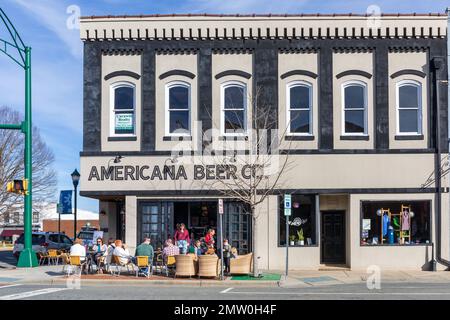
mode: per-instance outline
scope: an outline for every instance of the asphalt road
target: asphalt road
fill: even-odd
[[[143,285],[135,285],[131,287],[127,285],[109,285],[87,284],[78,289],[71,289],[63,285],[32,285],[11,283],[7,284],[0,284],[0,300],[100,300],[122,299],[137,300],[215,300],[286,300],[339,300],[343,299],[360,300],[370,299],[409,300],[421,299],[430,300],[450,300],[450,286],[446,283],[414,283],[402,282],[400,283],[384,283],[380,289],[368,290],[364,284],[341,285],[295,288],[286,288],[238,287],[234,288],[202,287],[187,287],[179,286],[175,288],[167,286]]]

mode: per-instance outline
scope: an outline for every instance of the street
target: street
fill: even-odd
[[[450,300],[450,285],[446,283],[413,283],[404,282],[400,283],[383,283],[381,289],[368,290],[364,283],[325,286],[306,288],[265,288],[245,287],[241,286],[237,288],[211,287],[200,288],[196,287],[177,286],[176,291],[172,286],[135,285],[131,288],[125,284],[112,285],[90,284],[82,284],[80,289],[71,289],[64,285],[5,284],[0,285],[0,300],[114,300],[118,299],[139,300],[245,300],[253,299],[258,300],[342,300],[369,300],[377,299],[390,300],[413,300],[417,299],[434,300]]]

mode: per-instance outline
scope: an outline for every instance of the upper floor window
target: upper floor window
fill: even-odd
[[[350,135],[362,135],[367,134],[367,85],[363,82],[356,81],[343,84],[343,134]]]
[[[111,98],[113,111],[112,114],[112,135],[135,135],[135,86],[129,83],[118,83],[112,86],[112,100]]]
[[[247,132],[247,117],[246,88],[245,84],[237,82],[230,82],[222,85],[221,100],[221,116],[222,134],[229,135],[243,134]]]
[[[288,84],[287,97],[287,102],[288,104],[287,109],[288,133],[295,135],[308,135],[312,134],[312,88],[310,84],[299,82]]]
[[[421,94],[422,90],[420,84],[414,81],[403,81],[397,84],[397,134],[421,134],[422,129],[421,126],[421,115],[422,103]]]
[[[166,135],[190,135],[190,86],[187,84],[182,82],[170,83],[166,88]]]

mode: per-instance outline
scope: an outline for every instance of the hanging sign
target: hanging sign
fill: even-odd
[[[133,114],[116,114],[115,117],[115,129],[118,131],[124,131],[133,130]]]
[[[218,208],[219,214],[224,214],[224,210],[223,199],[219,199],[218,202]]]
[[[59,213],[62,214],[72,214],[72,197],[73,191],[71,190],[65,190],[60,192],[59,207]]]

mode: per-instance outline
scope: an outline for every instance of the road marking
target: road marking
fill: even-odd
[[[68,288],[46,288],[48,289],[44,289],[31,291],[15,294],[8,295],[4,296],[0,296],[0,300],[16,300],[35,296],[40,295],[53,293],[65,290],[68,290]]]
[[[236,294],[259,295],[337,295],[335,296],[344,295],[404,295],[402,296],[409,295],[450,295],[450,292],[433,292],[423,293],[415,292],[417,293],[393,292],[357,292],[353,293],[345,292],[315,292],[317,293],[311,292],[241,292],[233,291],[232,294]],[[224,293],[226,292],[221,292]]]
[[[230,292],[233,288],[231,287],[229,288],[228,288],[220,292],[221,293],[226,293]]]
[[[0,286],[0,289],[4,288],[8,288],[13,287],[20,286],[23,284],[10,284],[12,285],[8,285]]]

